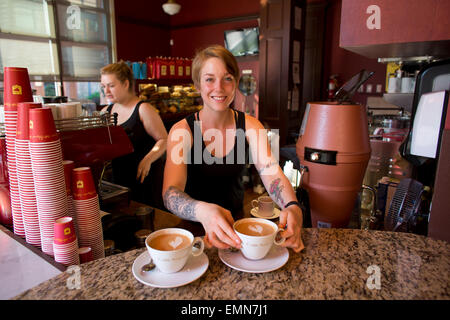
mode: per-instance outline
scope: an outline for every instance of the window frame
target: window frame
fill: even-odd
[[[114,10],[114,0],[103,0],[103,8],[96,7],[92,7],[88,5],[72,3],[66,0],[45,0],[53,9],[53,20],[55,33],[54,37],[50,36],[38,36],[18,34],[0,31],[0,38],[13,40],[43,42],[50,42],[56,46],[56,60],[58,64],[58,73],[54,75],[30,75],[30,81],[34,82],[38,81],[43,82],[52,82],[59,83],[61,94],[64,95],[64,82],[100,82],[100,71],[96,77],[78,77],[65,74],[62,52],[63,44],[69,43],[75,46],[90,48],[106,47],[108,51],[110,63],[117,62],[117,57]],[[66,5],[64,6],[76,5],[81,9],[92,11],[105,14],[106,18],[107,41],[86,42],[76,41],[60,35],[60,29],[58,11],[58,5]],[[0,71],[0,82],[4,82],[3,70]]]

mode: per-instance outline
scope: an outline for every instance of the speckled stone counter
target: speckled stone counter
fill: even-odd
[[[81,265],[81,289],[68,289],[67,280],[71,273],[65,272],[15,297],[14,299],[171,299],[227,299],[231,300],[240,299],[423,299],[450,299],[450,243],[412,234],[346,229],[303,229],[303,235],[305,250],[298,255],[289,249],[289,261],[280,269],[267,273],[253,274],[237,271],[227,266],[219,259],[217,249],[209,249],[205,251],[209,259],[209,267],[205,274],[195,281],[182,287],[167,289],[154,288],[140,283],[134,277],[131,270],[133,262],[145,249],[139,249],[108,257]],[[370,280],[373,265],[379,266],[380,275],[380,289],[366,284],[375,282]]]

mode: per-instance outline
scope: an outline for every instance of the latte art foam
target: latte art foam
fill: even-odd
[[[244,222],[237,225],[235,230],[243,234],[251,236],[265,236],[274,233],[276,230],[271,226],[267,224],[251,221],[247,221],[249,222]]]
[[[162,234],[154,238],[149,241],[149,246],[157,250],[165,251],[169,251],[181,249],[186,247],[190,245],[190,241],[189,238],[181,234],[172,233],[170,234]]]

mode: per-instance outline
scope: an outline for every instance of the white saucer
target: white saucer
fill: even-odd
[[[182,270],[175,273],[163,273],[156,268],[146,273],[141,273],[141,267],[149,262],[150,257],[148,251],[144,251],[138,258],[136,258],[132,266],[132,271],[135,278],[140,282],[146,285],[159,288],[173,288],[185,285],[190,283],[201,277],[206,271],[209,265],[209,260],[206,254],[204,253],[196,257],[191,256]]]
[[[232,268],[236,270],[251,273],[261,273],[270,272],[280,268],[285,265],[289,258],[289,253],[287,248],[276,245],[273,246],[265,258],[260,260],[250,260],[245,258],[240,251],[219,250],[219,257],[223,263]]]
[[[256,208],[252,208],[250,212],[251,214],[252,215],[259,218],[270,219],[274,219],[278,217],[279,217],[281,211],[277,208],[274,208],[272,216],[263,216],[259,215],[258,210],[259,212],[258,207],[254,207]]]

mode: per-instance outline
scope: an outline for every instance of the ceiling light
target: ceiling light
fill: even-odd
[[[170,15],[174,15],[178,13],[180,11],[181,7],[181,5],[176,3],[175,0],[168,0],[168,2],[162,5],[164,12]]]

